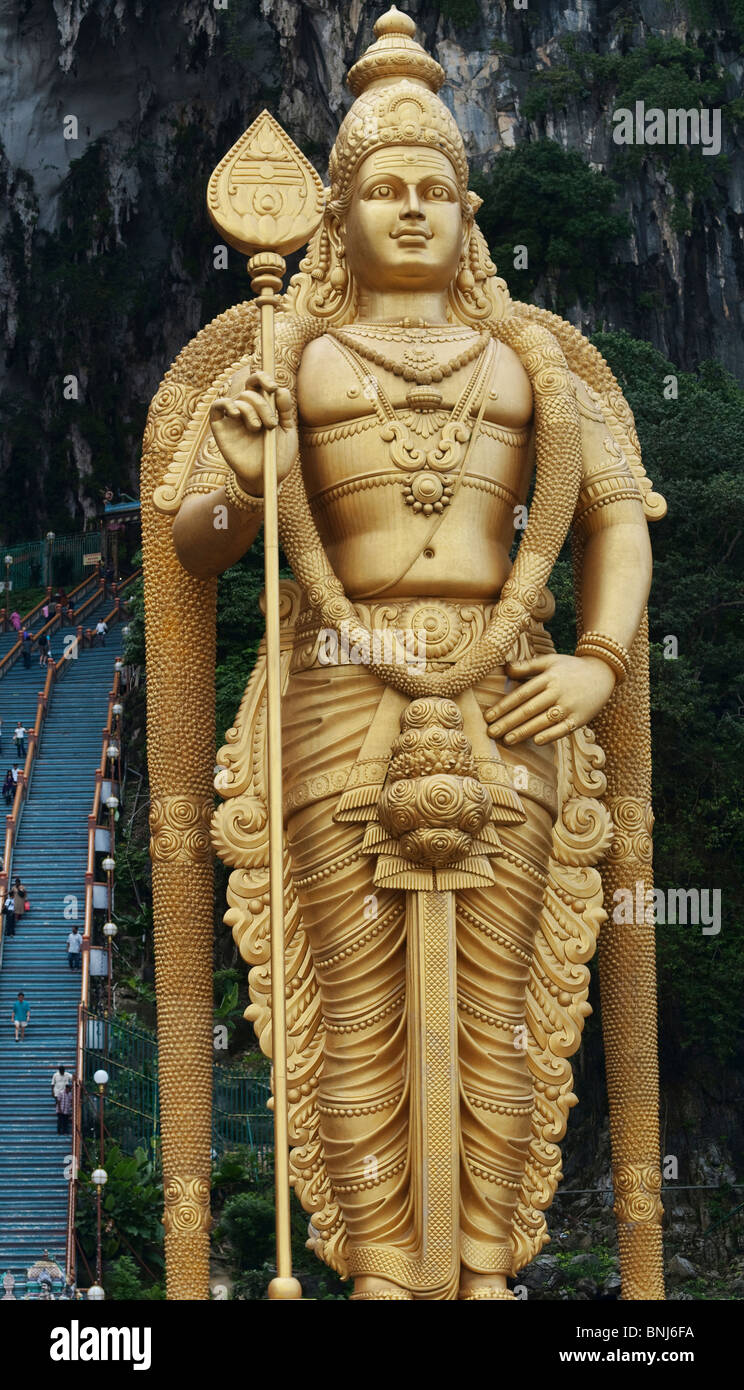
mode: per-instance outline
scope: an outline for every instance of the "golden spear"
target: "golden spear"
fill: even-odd
[[[207,204],[210,217],[225,239],[248,258],[248,269],[260,309],[260,349],[262,370],[273,378],[275,373],[275,313],[286,267],[284,257],[304,245],[320,223],[323,212],[323,185],[316,171],[269,112],[264,110],[216,167],[208,183]],[[287,1088],[287,1055],[284,938],[284,858],[282,792],[278,502],[276,429],[263,430],[264,529],[267,698],[267,760],[269,833],[270,912],[277,1272],[268,1289],[270,1299],[299,1299],[303,1294],[298,1280],[292,1276]]]

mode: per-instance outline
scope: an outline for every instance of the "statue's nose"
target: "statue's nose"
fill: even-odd
[[[421,217],[424,215],[422,211],[417,191],[414,186],[409,186],[407,192],[406,200],[402,211],[401,216],[406,217]]]

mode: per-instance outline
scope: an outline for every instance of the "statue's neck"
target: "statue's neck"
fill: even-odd
[[[413,322],[423,320],[428,324],[447,323],[447,297],[446,293],[405,290],[375,291],[363,290],[359,292],[358,307],[358,318],[369,322],[398,322],[407,318]]]

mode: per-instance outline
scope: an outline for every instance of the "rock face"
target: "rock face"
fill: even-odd
[[[62,525],[93,511],[104,484],[136,488],[138,448],[147,402],[175,353],[205,321],[245,293],[245,270],[231,251],[228,270],[214,267],[215,235],[204,210],[204,189],[213,165],[265,104],[276,113],[323,173],[330,145],[348,103],[344,74],[368,42],[383,0],[190,0],[0,0],[2,143],[0,150],[0,263],[7,292],[0,307],[0,405],[4,435],[0,500],[9,542],[41,519]],[[504,151],[545,136],[619,178],[618,207],[626,212],[632,230],[617,245],[623,288],[600,285],[595,300],[568,310],[584,329],[619,326],[650,340],[684,368],[712,355],[744,377],[742,321],[744,165],[741,142],[741,47],[727,3],[637,0],[621,7],[602,0],[549,0],[523,8],[479,0],[406,4],[449,77],[443,94],[458,117],[473,166],[487,172]],[[647,145],[628,156],[612,142],[612,113],[623,90],[652,104],[659,91],[676,103],[683,71],[722,112],[722,161],[699,157],[690,168]],[[666,44],[639,76],[631,65],[611,65],[651,42]],[[698,47],[700,58],[675,58],[669,43]]]

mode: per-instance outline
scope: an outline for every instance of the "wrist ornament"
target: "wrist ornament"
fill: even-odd
[[[626,679],[630,671],[631,660],[629,651],[620,643],[604,634],[590,631],[583,634],[578,642],[575,653],[578,658],[583,656],[596,658],[605,662],[614,671],[618,684]]]
[[[226,497],[232,506],[241,511],[260,513],[264,511],[264,496],[256,497],[245,492],[237,480],[235,473],[231,471],[224,485]]]

